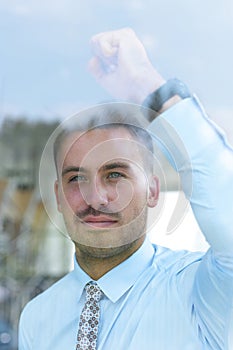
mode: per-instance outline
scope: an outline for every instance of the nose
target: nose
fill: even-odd
[[[108,198],[108,193],[106,188],[102,182],[97,180],[88,183],[85,189],[82,190],[82,194],[86,204],[92,207],[97,210],[98,210],[102,207],[107,205],[109,201]]]

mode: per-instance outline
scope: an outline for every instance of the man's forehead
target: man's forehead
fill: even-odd
[[[83,151],[86,149],[87,150],[92,147],[94,148],[100,145],[108,142],[113,144],[117,143],[124,142],[124,140],[129,140],[135,144],[136,141],[132,134],[124,127],[111,127],[107,128],[97,128],[83,132],[76,131],[69,134],[65,139],[62,146],[63,150],[67,154],[76,148]]]
[[[100,138],[112,139],[121,138],[130,139],[134,139],[133,135],[132,134],[126,126],[125,126],[104,125],[99,127],[88,130],[84,132],[75,131],[70,135],[72,139],[77,141],[78,142],[83,142],[83,140],[90,139],[96,140],[96,141]]]
[[[75,132],[66,137],[65,141],[62,146],[60,157],[60,161],[62,161],[62,166],[67,163],[74,162],[79,162],[81,161],[86,163],[91,162],[108,162],[115,159],[125,159],[125,161],[133,159],[138,159],[139,153],[139,148],[144,146],[139,146],[138,142],[126,128],[119,126],[121,127],[103,128],[97,128],[84,133],[79,132]]]

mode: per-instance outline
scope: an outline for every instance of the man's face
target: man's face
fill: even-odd
[[[108,248],[124,246],[133,242],[146,233],[147,209],[156,205],[158,197],[158,185],[157,178],[144,170],[143,154],[149,151],[136,141],[127,129],[122,127],[103,129],[95,129],[83,134],[76,132],[67,137],[59,152],[57,163],[58,173],[58,179],[55,184],[55,189],[58,207],[64,218],[68,233],[75,244],[98,248]]]

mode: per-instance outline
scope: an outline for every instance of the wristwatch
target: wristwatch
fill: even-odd
[[[155,112],[159,112],[162,108],[165,102],[176,95],[178,95],[181,99],[185,99],[186,98],[191,97],[191,92],[190,94],[189,90],[185,84],[181,81],[175,78],[169,80],[159,88],[148,96],[144,101],[142,105],[155,111]]]

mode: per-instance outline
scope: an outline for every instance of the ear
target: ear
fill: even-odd
[[[59,183],[57,179],[54,184],[54,190],[56,198],[57,208],[58,211],[61,212],[60,195],[59,197]]]
[[[152,175],[149,180],[148,187],[148,194],[147,203],[148,207],[153,208],[157,205],[159,197],[160,188],[159,181],[158,177],[154,175]]]

